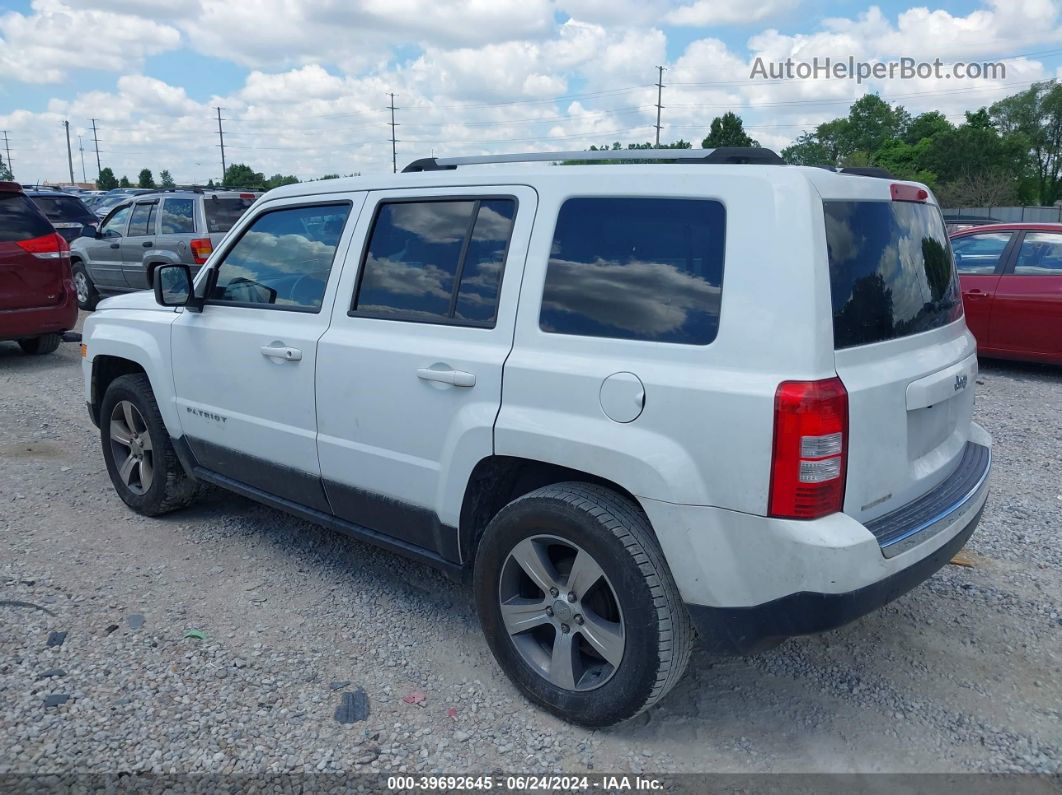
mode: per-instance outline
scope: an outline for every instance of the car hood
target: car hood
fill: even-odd
[[[130,310],[151,310],[165,312],[171,312],[176,311],[171,307],[164,307],[156,303],[153,291],[139,291],[112,296],[100,301],[97,306],[97,311],[106,310]]]

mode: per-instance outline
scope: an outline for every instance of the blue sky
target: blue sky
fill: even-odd
[[[712,117],[733,109],[762,143],[779,149],[804,129],[844,113],[849,102],[871,90],[916,112],[939,108],[952,119],[1039,80],[1057,77],[1062,63],[1062,21],[1057,0],[941,0],[925,5],[894,0],[875,3],[835,0],[744,0],[739,4],[702,0],[521,0],[430,2],[426,0],[303,0],[184,0],[3,0],[0,4],[0,125],[12,139],[12,160],[19,178],[66,178],[63,120],[84,137],[92,117],[99,120],[102,159],[120,173],[167,168],[179,179],[202,181],[219,172],[214,105],[224,107],[230,161],[247,161],[258,170],[310,177],[329,172],[373,171],[391,167],[386,92],[398,93],[401,160],[429,153],[584,148],[592,143],[649,139],[653,132],[656,64],[666,64],[663,138],[700,141]],[[1007,77],[981,80],[769,81],[749,79],[754,58],[807,60],[825,57],[887,62],[901,56],[954,61],[1003,60]]]

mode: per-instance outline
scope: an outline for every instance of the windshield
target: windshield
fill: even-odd
[[[78,198],[69,196],[36,196],[31,199],[44,213],[50,221],[68,222],[95,223],[97,219]]]
[[[952,252],[941,215],[936,206],[924,203],[897,201],[825,201],[824,206],[832,298],[835,348],[839,349],[889,340],[937,328],[958,319],[962,314],[962,306]]]

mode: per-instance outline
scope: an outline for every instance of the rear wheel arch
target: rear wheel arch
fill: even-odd
[[[477,547],[486,527],[497,513],[511,502],[542,487],[565,482],[581,482],[603,486],[632,502],[641,511],[640,503],[632,493],[618,483],[591,473],[532,459],[508,456],[493,455],[480,460],[473,469],[467,481],[460,514],[459,540],[461,560],[468,564],[474,560]]]

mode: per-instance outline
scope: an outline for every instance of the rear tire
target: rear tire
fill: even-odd
[[[130,508],[143,515],[154,516],[187,506],[196,500],[203,489],[201,482],[188,475],[178,459],[160,414],[148,378],[142,374],[130,374],[115,379],[106,390],[100,409],[101,444],[108,473],[119,496]]]
[[[54,352],[59,346],[62,341],[62,336],[57,333],[49,333],[37,337],[18,340],[18,344],[24,353],[30,355],[42,355]]]
[[[688,614],[645,515],[633,502],[605,487],[575,481],[543,487],[513,501],[496,515],[485,532],[475,560],[474,589],[478,613],[488,644],[502,669],[527,698],[566,721],[589,727],[604,727],[626,720],[655,704],[679,681],[689,660],[693,635]]]
[[[84,264],[79,260],[75,260],[72,265],[72,271],[78,305],[80,309],[87,311],[94,311],[100,299],[100,295],[90,277]]]

